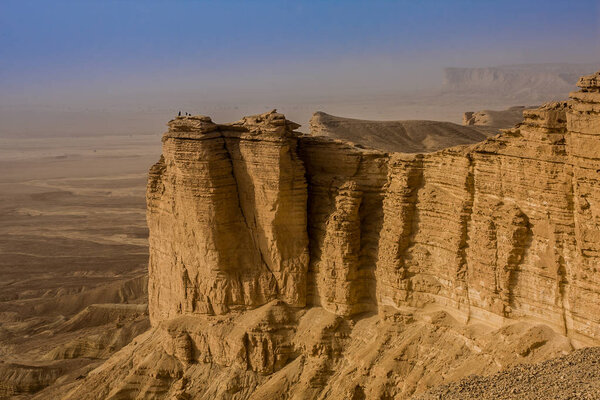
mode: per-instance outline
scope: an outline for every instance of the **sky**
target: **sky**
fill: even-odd
[[[250,1],[126,1],[1,0],[0,5],[0,133],[25,134],[83,130],[113,133],[162,129],[166,119],[178,109],[208,110],[224,119],[242,111],[264,112],[266,107],[295,104],[300,108],[341,100],[374,98],[434,90],[441,84],[443,67],[472,67],[527,63],[598,63],[600,59],[600,0],[440,1]]]

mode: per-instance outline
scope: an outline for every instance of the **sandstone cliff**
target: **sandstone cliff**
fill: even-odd
[[[151,168],[147,194],[150,235],[149,308],[153,327],[88,376],[81,386],[75,387],[65,398],[192,398],[205,399],[406,398],[436,384],[447,383],[471,373],[489,374],[517,363],[541,361],[571,351],[573,347],[600,343],[600,274],[598,270],[600,251],[600,73],[582,78],[571,100],[525,111],[522,125],[482,142],[424,154],[389,153],[340,140],[296,133],[296,125],[275,112],[246,118],[234,124],[218,125],[206,117],[185,117],[172,120],[163,139],[163,157]]]
[[[255,308],[279,297],[291,306],[305,306],[308,259],[308,239],[306,231],[306,207],[307,195],[304,166],[297,156],[295,127],[299,127],[274,112],[262,116],[248,117],[236,124],[218,126],[205,117],[180,118],[169,123],[170,130],[163,138],[163,159],[151,169],[148,193],[148,222],[151,233],[149,240],[152,250],[150,258],[149,299],[151,318],[155,322],[183,314],[224,314],[233,309]]]

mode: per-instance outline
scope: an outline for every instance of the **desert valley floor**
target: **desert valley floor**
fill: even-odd
[[[107,136],[20,139],[14,138],[0,138],[0,289],[0,398],[13,394],[33,393],[59,378],[71,380],[85,373],[149,326],[146,309],[147,251],[147,233],[144,196],[148,165],[154,161],[160,152],[160,135]]]

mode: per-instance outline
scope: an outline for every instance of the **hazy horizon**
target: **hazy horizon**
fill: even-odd
[[[8,1],[0,6],[0,135],[13,136],[100,133],[112,134],[161,132],[167,119],[179,110],[210,115],[220,122],[238,119],[243,115],[277,108],[306,125],[306,116],[320,108],[369,118],[396,116],[395,104],[411,101],[412,96],[435,92],[441,86],[443,67],[483,67],[512,64],[555,63],[600,63],[600,8],[597,1],[548,1],[541,7],[534,1],[477,2],[473,1],[437,2],[380,1],[370,2],[216,2],[194,1],[166,2]],[[397,118],[413,117],[409,109]],[[429,111],[416,112],[413,118],[420,118]]]

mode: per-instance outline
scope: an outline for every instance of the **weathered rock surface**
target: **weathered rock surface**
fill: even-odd
[[[523,112],[528,109],[537,108],[535,107],[515,106],[504,110],[483,110],[475,112],[465,112],[463,115],[463,125],[468,126],[482,126],[491,127],[499,129],[505,129],[512,128],[523,120]]]
[[[251,117],[230,125],[215,125],[206,117],[179,118],[169,123],[170,130],[163,138],[163,159],[151,169],[148,190],[148,223],[151,231],[149,241],[153,250],[150,256],[149,299],[151,319],[157,321],[183,314],[223,314],[233,309],[253,308],[279,297],[292,306],[303,307],[306,302],[306,282],[308,263],[308,239],[306,231],[306,210],[307,192],[304,166],[297,156],[295,126],[280,114],[274,113]]]
[[[200,399],[342,399],[405,398],[470,374],[490,374],[519,363],[532,363],[567,353],[575,347],[600,343],[600,181],[600,73],[579,80],[580,90],[568,100],[525,111],[523,124],[479,143],[422,154],[390,153],[330,138],[297,134],[295,125],[276,112],[246,118],[234,124],[218,125],[205,116],[173,119],[163,140],[163,158],[151,168],[147,194],[150,235],[149,307],[153,328],[116,354],[64,397],[75,399],[191,398]]]
[[[361,145],[388,152],[398,152],[411,153],[430,152],[461,144],[469,144],[479,142],[498,132],[495,126],[462,126],[450,122],[421,120],[387,121],[374,121],[353,119],[334,116],[319,111],[314,113],[310,121],[310,130],[312,135],[328,137],[352,142],[357,145]]]

